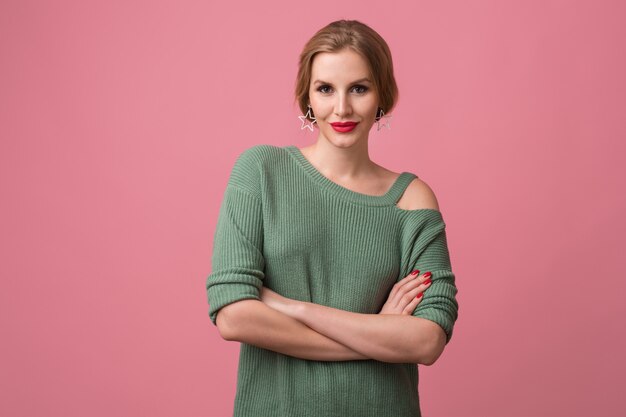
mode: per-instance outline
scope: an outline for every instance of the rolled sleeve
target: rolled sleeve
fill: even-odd
[[[265,275],[265,261],[262,250],[263,246],[263,228],[262,201],[259,195],[253,194],[254,186],[243,187],[255,179],[251,165],[251,152],[245,152],[239,158],[234,168],[224,194],[213,239],[212,270],[206,280],[206,288],[209,307],[209,315],[213,324],[217,325],[216,321],[219,310],[226,305],[245,299],[260,299],[260,293]],[[243,178],[248,178],[248,183],[242,184]]]
[[[404,272],[403,277],[416,268],[422,274],[428,271],[432,273],[431,279],[432,283],[424,292],[423,298],[411,315],[430,320],[438,324],[444,331],[446,335],[446,345],[450,340],[453,333],[454,325],[458,317],[459,306],[456,297],[458,290],[455,283],[455,275],[452,271],[444,222],[439,211],[433,210],[427,212],[428,216],[413,232],[411,239],[412,244],[407,264],[408,268]]]

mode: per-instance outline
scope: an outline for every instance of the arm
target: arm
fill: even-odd
[[[317,332],[301,322],[280,312],[257,300],[242,300],[222,308],[217,317],[217,324],[224,339],[245,343],[291,356],[309,360],[328,361],[361,360],[370,358],[336,341]]]
[[[300,305],[293,309],[293,316],[317,331],[363,354],[383,362],[400,363],[415,363],[430,365],[437,359],[434,352],[441,334],[435,331],[438,325],[428,320],[412,316],[383,314],[362,314],[300,301]]]
[[[400,270],[405,276],[409,271],[417,268],[432,273],[432,284],[426,292],[422,301],[413,312],[412,316],[426,320],[429,324],[435,342],[432,349],[433,362],[437,360],[451,339],[455,322],[458,316],[458,303],[455,297],[458,290],[455,285],[455,276],[452,271],[445,230],[446,226],[436,197],[430,186],[421,179],[415,179],[410,185],[403,196],[406,205],[404,209],[416,211],[418,221],[405,230],[409,232],[402,240],[402,245],[408,255]]]
[[[437,349],[445,340],[445,335],[440,327],[431,321],[413,316],[389,314],[365,314],[346,311],[312,303],[289,299],[273,292],[271,303],[272,307],[301,322],[318,332],[366,356],[383,362],[400,363],[417,363],[428,365],[434,363],[440,353]]]

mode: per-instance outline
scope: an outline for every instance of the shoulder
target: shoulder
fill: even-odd
[[[422,179],[415,177],[408,186],[397,204],[398,208],[409,210],[425,209],[423,208],[439,210],[438,202],[434,192],[430,186]]]
[[[236,157],[233,168],[234,171],[241,171],[245,175],[254,175],[262,171],[267,167],[271,167],[273,166],[272,162],[282,155],[283,149],[275,145],[263,144],[257,144],[244,149]]]
[[[274,145],[264,144],[258,144],[249,147],[240,152],[235,163],[240,164],[257,164],[261,163],[265,160],[280,153],[282,148]]]
[[[276,147],[272,145],[258,144],[244,149],[238,153],[232,166],[228,184],[245,191],[256,196],[261,196],[261,186],[264,169],[264,162],[270,159],[272,153]]]
[[[263,144],[257,144],[244,149],[238,154],[232,167],[228,184],[244,190],[257,196],[261,195],[263,188],[264,179],[281,165],[276,163],[276,159],[282,155],[283,149],[275,145]]]

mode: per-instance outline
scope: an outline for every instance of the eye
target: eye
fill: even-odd
[[[323,93],[326,93],[326,91],[323,91],[324,89],[329,88],[331,88],[327,85],[323,85],[319,87],[318,87],[317,91],[319,91]]]
[[[359,94],[363,94],[368,91],[368,87],[361,85],[356,85],[352,88],[357,90],[356,93]],[[322,85],[316,89],[318,91],[324,94],[330,93],[330,91],[325,89],[330,89],[332,88],[328,85]]]

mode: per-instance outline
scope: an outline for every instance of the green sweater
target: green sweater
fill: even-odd
[[[416,174],[404,171],[383,196],[373,196],[352,191],[328,179],[310,163],[296,146],[281,147],[262,144],[245,149],[236,160],[224,193],[213,241],[212,270],[206,281],[210,318],[214,325],[219,309],[231,303],[245,299],[260,299],[259,290],[265,286],[286,297],[359,313],[376,314],[381,310],[394,284],[415,269],[432,272],[432,283],[412,315],[433,321],[443,327],[449,343],[458,313],[457,290],[448,252],[444,222],[440,211],[433,209],[403,210],[395,205]],[[374,360],[323,361],[307,360],[242,343],[240,349],[234,417],[417,417],[421,416],[418,389],[418,365],[414,363],[391,363]]]

